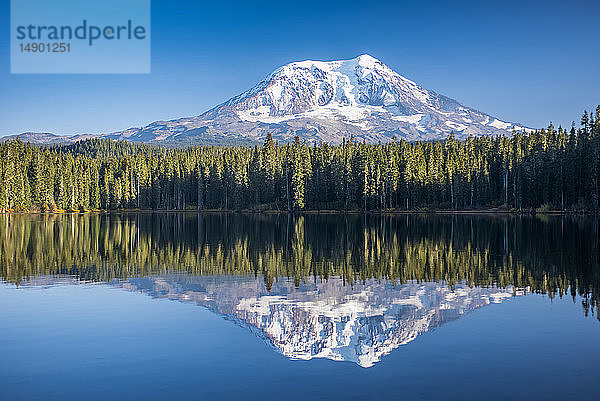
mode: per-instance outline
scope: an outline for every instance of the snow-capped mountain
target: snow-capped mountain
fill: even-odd
[[[522,126],[506,122],[465,106],[455,100],[423,88],[395,72],[382,62],[368,55],[363,55],[353,59],[327,62],[311,61],[294,62],[277,69],[254,87],[199,116],[169,121],[156,122],[146,127],[110,134],[112,138],[154,142],[167,141],[183,143],[200,141],[206,143],[263,141],[268,132],[280,141],[287,142],[297,135],[306,141],[338,143],[351,136],[368,142],[389,141],[394,137],[410,140],[427,140],[444,138],[453,131],[458,138],[474,135],[510,135],[513,129],[524,130]]]
[[[251,89],[198,116],[167,121],[158,121],[141,128],[133,128],[99,136],[108,138],[160,144],[181,144],[261,143],[268,133],[281,142],[291,141],[296,135],[309,142],[321,142],[338,143],[351,136],[368,142],[389,141],[394,137],[410,140],[428,140],[445,138],[453,131],[458,139],[473,135],[510,135],[513,129],[527,130],[519,125],[503,121],[463,105],[457,101],[424,88],[397,73],[380,61],[368,55],[362,55],[353,59],[327,62],[309,60],[291,63],[277,69]],[[81,139],[76,137],[60,137],[67,143]]]
[[[293,282],[284,279],[276,282],[269,291],[261,278],[233,276],[194,277],[182,275],[134,278],[120,284],[125,289],[143,292],[153,297],[192,302],[205,307],[249,329],[286,357],[307,360],[314,358],[325,358],[338,361],[351,361],[363,367],[370,367],[393,350],[414,340],[419,336],[482,306],[500,302],[515,295],[525,294],[512,288],[481,288],[458,285],[453,290],[443,283],[422,283],[412,282],[397,286],[376,280],[350,285],[337,278],[311,283],[303,283],[296,289]]]

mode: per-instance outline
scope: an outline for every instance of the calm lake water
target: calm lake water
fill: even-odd
[[[296,400],[316,399],[593,400],[599,399],[597,366],[600,361],[600,327],[596,307],[600,295],[599,230],[596,218],[453,216],[372,216],[314,215],[300,216],[171,214],[73,215],[1,215],[0,223],[0,400],[221,400],[225,399]]]

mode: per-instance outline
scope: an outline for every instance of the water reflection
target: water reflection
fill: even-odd
[[[298,359],[325,358],[355,362],[365,367],[371,366],[392,350],[445,323],[483,306],[530,292],[547,294],[551,296],[580,295],[584,314],[594,313],[600,291],[600,270],[598,260],[598,224],[596,218],[564,218],[435,216],[299,216],[208,215],[179,213],[174,214],[72,215],[0,215],[0,275],[3,280],[23,286],[32,285],[40,286],[86,282],[103,282],[156,297],[196,303],[249,328],[287,357]]]
[[[371,367],[393,350],[414,340],[419,336],[474,310],[493,303],[499,303],[516,296],[527,295],[528,289],[486,287],[470,287],[461,283],[451,288],[445,284],[426,282],[410,282],[400,285],[373,279],[351,285],[344,284],[341,278],[318,279],[295,286],[292,281],[285,279],[276,280],[269,289],[263,280],[246,276],[191,276],[187,274],[172,274],[112,281],[110,285],[130,291],[140,292],[154,298],[193,303],[206,308],[248,329],[287,358],[307,360],[318,358],[353,362],[363,367]],[[82,283],[72,276],[44,276],[25,282],[22,286],[43,288],[59,285],[73,285]]]
[[[373,280],[353,285],[344,285],[341,279],[331,278],[326,281],[302,284],[297,288],[288,281],[278,281],[268,290],[264,283],[251,278],[167,276],[163,277],[131,279],[121,285],[126,289],[144,292],[154,297],[193,302],[209,309],[250,329],[265,340],[284,356],[294,359],[326,358],[338,361],[350,361],[368,368],[396,348],[412,341],[422,334],[432,330],[473,310],[492,303],[499,303],[515,295],[523,295],[524,291],[507,288],[482,288],[459,285],[453,289],[437,283],[408,283],[398,286]]]
[[[193,275],[254,275],[262,277],[269,289],[276,277],[290,277],[296,285],[312,277],[342,277],[345,283],[359,282],[369,278],[382,278],[399,283],[415,280],[454,284],[464,282],[470,286],[531,287],[533,291],[547,293],[551,296],[580,293],[586,300],[585,308],[591,312],[600,294],[600,275],[598,245],[598,223],[596,218],[564,218],[433,216],[368,217],[339,215],[294,217],[282,216],[174,214],[87,215],[0,215],[0,279],[16,283],[41,275],[71,274],[87,281],[103,281],[176,272],[183,272]]]

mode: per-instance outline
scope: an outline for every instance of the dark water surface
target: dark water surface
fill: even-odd
[[[371,216],[315,215],[300,217],[180,213],[176,214],[73,215],[2,215],[0,224],[0,400],[115,400],[328,399],[585,400],[599,400],[597,367],[600,361],[600,328],[596,308],[600,292],[598,222],[595,218],[452,216]]]

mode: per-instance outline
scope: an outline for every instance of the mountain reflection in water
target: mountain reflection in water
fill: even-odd
[[[131,279],[121,284],[123,288],[143,292],[154,297],[193,302],[239,323],[265,339],[279,352],[292,359],[326,358],[338,361],[351,361],[368,368],[396,348],[407,343],[445,323],[459,318],[466,313],[491,303],[498,303],[515,295],[522,295],[524,291],[516,291],[511,287],[503,289],[493,288],[473,288],[463,285],[456,286],[453,290],[443,284],[411,282],[398,286],[373,280],[345,286],[340,278],[303,284],[297,288],[289,281],[277,281],[268,291],[263,281],[245,278],[166,276],[162,277]]]
[[[154,298],[192,303],[206,308],[248,329],[286,357],[293,359],[325,358],[337,361],[351,361],[363,367],[371,367],[393,350],[414,340],[419,336],[481,307],[528,293],[510,286],[505,288],[491,288],[470,287],[460,283],[452,288],[444,284],[428,282],[410,282],[400,285],[372,279],[350,285],[337,278],[303,283],[298,286],[284,278],[278,280],[268,289],[263,280],[246,276],[190,276],[186,274],[171,274],[112,281],[110,285],[130,291],[143,293]],[[23,283],[25,287],[47,287],[81,283],[71,276],[45,276]]]
[[[155,214],[61,215],[0,215],[0,279],[18,285],[52,285],[76,282],[102,282],[155,297],[193,302],[239,323],[264,338],[285,356],[297,359],[325,358],[355,362],[364,367],[371,366],[392,350],[424,333],[480,307],[529,292],[546,294],[550,297],[569,295],[582,304],[584,315],[594,314],[600,291],[600,269],[598,261],[598,222],[596,218],[557,218],[468,216],[251,215],[237,214],[159,213]]]

